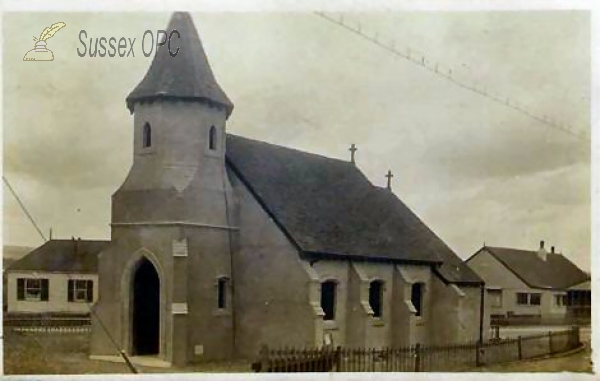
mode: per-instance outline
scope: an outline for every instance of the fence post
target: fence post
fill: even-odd
[[[415,366],[414,371],[416,372],[420,372],[421,364],[421,347],[420,343],[417,343],[414,348],[415,350]]]
[[[340,372],[341,370],[341,364],[342,360],[341,355],[341,346],[338,345],[336,348],[335,357],[335,368],[336,372]]]
[[[481,346],[481,342],[479,341],[477,341],[475,346],[476,354],[476,367],[482,366],[481,365],[481,360],[480,356]]]
[[[549,353],[550,354],[554,353],[553,352],[552,337],[552,331],[549,331],[548,334]]]
[[[268,370],[269,354],[269,350],[267,344],[263,344],[260,349],[259,356],[260,367],[258,371],[259,372],[267,372]]]
[[[498,325],[496,325],[492,327],[493,329],[493,339],[499,340],[500,338],[500,329],[499,331],[500,326]]]
[[[522,352],[522,339],[520,335],[519,335],[517,340],[518,344],[518,359],[521,360],[523,359]]]

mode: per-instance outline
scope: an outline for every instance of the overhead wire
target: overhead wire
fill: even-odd
[[[442,69],[441,63],[429,60],[422,54],[416,56],[411,52],[415,51],[408,48],[403,51],[399,50],[391,39],[386,43],[379,32],[375,32],[371,35],[367,33],[360,23],[353,25],[345,20],[343,16],[333,17],[323,12],[314,12],[315,15],[346,30],[351,32],[365,40],[415,65],[423,68],[454,85],[486,98],[494,102],[516,111],[548,127],[569,135],[574,138],[588,143],[591,141],[584,132],[564,123],[559,122],[545,115],[540,115],[532,111],[526,107],[514,101],[509,97],[495,95],[486,90],[487,87],[480,86],[461,80],[455,75],[451,67],[447,65],[442,65],[447,69]]]

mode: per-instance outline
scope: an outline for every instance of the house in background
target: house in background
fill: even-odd
[[[591,275],[590,279],[572,286],[567,291],[567,316],[570,321],[584,323],[589,323],[591,320]]]
[[[569,301],[568,296],[570,287],[589,280],[589,276],[563,255],[555,252],[554,247],[548,253],[542,240],[538,250],[524,250],[485,246],[472,255],[466,262],[486,283],[488,309],[492,319],[500,321],[505,319],[524,322],[557,322],[566,321]]]
[[[69,240],[50,240],[11,265],[6,271],[7,283],[6,297],[8,314],[86,314],[90,312],[89,304],[93,304],[97,299],[98,293],[98,277],[97,273],[98,253],[107,246],[108,241],[98,241],[75,239]]]

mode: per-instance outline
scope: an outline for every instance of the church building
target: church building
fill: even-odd
[[[98,257],[99,296],[93,312],[91,352],[92,359],[118,355],[117,346],[131,356],[150,355],[176,366],[210,359],[255,358],[261,345],[315,347],[330,344],[351,347],[374,347],[454,343],[481,340],[487,332],[483,300],[484,282],[389,189],[373,185],[353,162],[330,158],[226,133],[226,122],[234,106],[216,81],[189,13],[174,13],[166,31],[177,30],[181,36],[171,42],[179,47],[178,55],[171,56],[166,46],[159,48],[146,75],[125,101],[133,117],[133,164],[123,184],[112,196],[111,241]]]

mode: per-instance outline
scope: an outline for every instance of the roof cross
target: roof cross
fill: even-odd
[[[349,150],[351,153],[351,163],[355,163],[355,152],[359,149],[355,146],[354,142],[349,149]]]
[[[385,176],[387,179],[387,189],[391,191],[391,181],[394,175],[392,174],[391,170],[388,170],[388,172]]]

